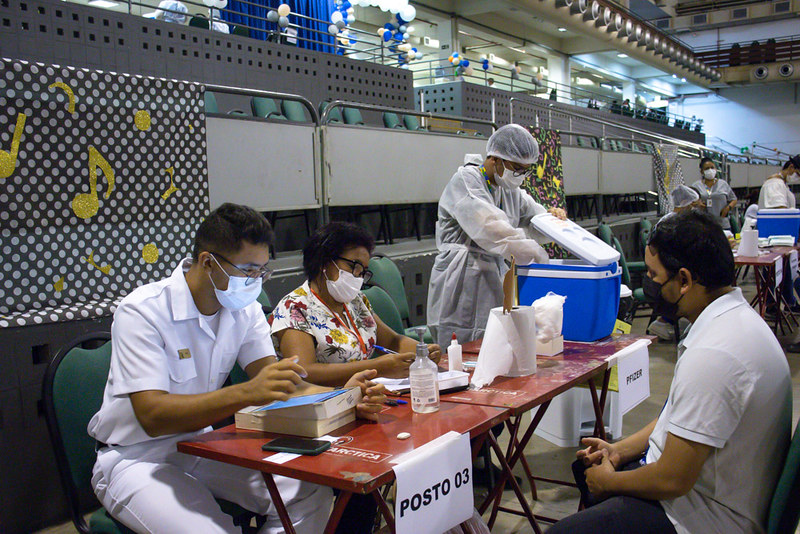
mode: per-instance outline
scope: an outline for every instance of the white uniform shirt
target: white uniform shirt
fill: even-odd
[[[177,394],[199,394],[220,389],[237,360],[242,369],[254,361],[275,354],[268,325],[260,305],[256,302],[241,310],[232,312],[225,308],[219,309],[217,335],[201,315],[194,302],[184,275],[192,261],[184,260],[167,279],[140,287],[123,299],[115,313],[112,328],[112,350],[110,370],[101,408],[88,425],[89,435],[102,442],[115,445],[130,445],[156,439],[147,434],[136,419],[129,395],[138,391],[157,390]]]
[[[783,179],[777,173],[768,178],[763,184],[759,195],[758,204],[761,209],[771,209],[783,207],[792,208],[796,208],[796,198]]]
[[[792,407],[790,374],[786,358],[772,331],[744,299],[740,289],[736,289],[712,302],[701,314],[683,343],[666,404],[650,437],[646,463],[654,463],[662,454],[668,433],[681,438],[713,447],[692,490],[684,496],[660,502],[678,533],[755,533],[763,531],[770,501],[789,445]]]

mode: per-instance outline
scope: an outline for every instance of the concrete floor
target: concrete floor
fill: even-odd
[[[676,344],[667,342],[657,342],[650,346],[650,381],[651,397],[623,416],[623,435],[629,435],[648,423],[657,416],[667,396],[676,360]],[[535,435],[526,449],[526,458],[534,473],[541,476],[562,480],[572,480],[570,465],[574,459],[577,448],[564,448],[556,446]],[[577,489],[541,483],[537,486],[538,498],[534,505],[534,513],[544,515],[558,519],[577,511],[578,498]],[[510,534],[525,534],[534,532],[526,519],[501,512],[493,531]],[[793,393],[793,425],[796,425],[800,412],[800,355],[788,353],[787,357],[792,375]],[[70,522],[40,531],[41,534],[64,534],[77,532]],[[643,333],[647,325],[647,318],[643,317],[635,320],[633,327],[633,333]],[[793,333],[778,338],[784,346],[800,338],[800,328]],[[512,491],[505,491],[503,504],[519,508]],[[475,487],[476,504],[481,503],[486,493],[483,488]],[[753,283],[746,283],[742,286],[746,296],[754,295]],[[505,432],[500,437],[501,446],[505,447],[509,433]],[[530,495],[528,484],[524,483],[522,489]],[[518,466],[517,472],[522,475],[522,469]],[[542,523],[542,527],[546,529],[548,523]]]

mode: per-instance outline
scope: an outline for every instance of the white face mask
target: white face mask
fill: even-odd
[[[710,169],[705,169],[707,170],[703,171],[703,175],[706,180],[713,180],[716,178],[717,170],[713,168]]]
[[[800,183],[800,177],[797,172],[795,172],[788,176],[786,182],[790,184],[793,184]]]
[[[327,274],[323,271],[325,276],[327,289],[330,295],[338,302],[343,304],[348,303],[357,297],[363,284],[363,278],[357,278],[350,272],[342,270],[333,262],[330,262],[336,267],[339,272],[339,276],[337,280],[333,281],[327,279]]]
[[[504,165],[504,171],[502,175],[498,175],[495,171],[495,182],[501,187],[507,189],[512,189],[519,188],[524,181],[525,173],[520,174],[519,176],[515,176],[515,172]]]
[[[241,310],[250,304],[256,301],[261,292],[262,286],[259,280],[251,280],[245,277],[240,277],[228,275],[222,268],[216,258],[213,259],[228,278],[228,287],[224,291],[217,288],[209,272],[209,277],[215,290],[215,294],[218,301],[222,306],[231,311]]]

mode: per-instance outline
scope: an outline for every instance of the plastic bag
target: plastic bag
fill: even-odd
[[[563,322],[563,305],[566,299],[565,296],[558,295],[552,292],[548,292],[545,296],[534,301],[532,305],[535,309],[537,336],[537,341],[541,343],[547,343],[556,337],[561,335]]]

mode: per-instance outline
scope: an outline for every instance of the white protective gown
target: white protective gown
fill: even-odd
[[[459,168],[445,188],[439,201],[436,234],[438,252],[431,274],[428,296],[427,321],[435,342],[444,347],[448,345],[454,331],[460,343],[482,338],[491,308],[502,305],[502,278],[508,268],[503,260],[510,260],[513,254],[518,265],[548,262],[547,254],[534,237],[544,242],[547,238],[534,230],[530,223],[532,217],[548,211],[520,188],[508,189],[493,185],[491,193],[485,178],[478,169],[484,158],[478,155],[468,155],[464,161],[471,164]]]

